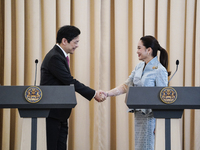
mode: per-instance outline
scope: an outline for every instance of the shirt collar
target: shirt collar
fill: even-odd
[[[156,56],[149,62],[151,65],[157,63],[158,61],[158,57]]]
[[[56,45],[61,49],[64,54],[65,57],[69,56],[68,55],[62,48],[58,43]]]
[[[158,66],[159,61],[158,63],[158,57],[156,55],[152,60],[148,61],[150,62],[146,64],[148,65],[145,66],[145,70],[151,68],[153,67],[151,66]],[[145,65],[145,62],[142,63]]]
[[[158,57],[157,56],[155,57],[146,65],[145,69],[154,69],[154,67],[158,67],[159,61],[158,62]]]

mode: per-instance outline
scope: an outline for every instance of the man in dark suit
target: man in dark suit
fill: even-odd
[[[77,80],[73,78],[70,72],[69,66],[69,62],[67,58],[69,54],[73,54],[75,50],[78,46],[80,30],[76,27],[72,26],[62,26],[57,33],[57,43],[46,55],[41,66],[41,80],[40,85],[68,85],[73,84],[76,92],[77,92],[87,99],[90,100],[93,98],[99,102],[105,100],[105,97],[100,90],[96,91],[85,85],[81,83]],[[51,109],[49,115],[46,119],[47,144],[47,150],[66,150],[66,144],[68,132],[68,119],[71,113],[71,109]]]

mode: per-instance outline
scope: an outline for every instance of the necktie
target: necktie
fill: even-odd
[[[68,56],[66,57],[68,64],[68,66],[70,66],[69,57]]]

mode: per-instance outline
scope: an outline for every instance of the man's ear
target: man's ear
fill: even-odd
[[[62,38],[62,41],[61,41],[63,45],[69,44],[68,43],[68,42],[66,38]]]

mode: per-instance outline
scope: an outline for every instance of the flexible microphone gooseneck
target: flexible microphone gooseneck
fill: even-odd
[[[36,82],[37,70],[38,59],[36,59],[35,62],[36,66],[35,71],[35,77],[34,86],[36,86]]]
[[[168,82],[168,86],[170,82],[173,77],[177,71],[178,70],[179,60],[176,60],[176,70]]]

